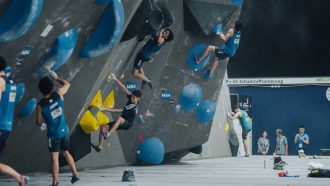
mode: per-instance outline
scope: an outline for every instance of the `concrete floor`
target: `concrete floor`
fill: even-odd
[[[189,161],[183,161],[178,164],[172,165],[150,166],[137,166],[129,167],[135,169],[136,182],[128,183],[121,182],[121,178],[123,171],[126,167],[121,167],[80,171],[81,180],[75,184],[83,186],[124,185],[128,186],[139,185],[137,186],[146,185],[207,185],[263,185],[261,186],[272,185],[280,186],[307,185],[317,186],[319,185],[330,186],[330,178],[307,178],[308,170],[308,162],[312,161],[324,164],[326,168],[330,168],[330,159],[318,159],[314,160],[309,158],[301,159],[291,156],[282,158],[288,163],[287,170],[290,175],[299,175],[299,178],[281,178],[277,176],[278,171],[272,170],[272,160],[266,161],[266,169],[264,169],[264,157],[256,156],[247,158],[243,157],[236,157],[213,159]],[[40,186],[49,185],[51,182],[51,174],[41,174],[30,175],[32,178],[32,185]],[[70,173],[60,173],[61,185],[70,185]],[[0,179],[0,185],[6,186],[17,185],[12,179]],[[267,159],[272,158],[268,155]]]

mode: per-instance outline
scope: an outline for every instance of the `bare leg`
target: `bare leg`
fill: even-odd
[[[133,70],[133,76],[143,81],[150,82],[150,81],[145,75],[143,69],[142,71],[142,67],[140,70],[136,69]]]
[[[202,55],[203,56],[201,56],[198,58],[195,56],[196,61],[198,64],[207,56],[209,52],[214,52],[216,48],[215,46],[209,45],[208,46],[204,51]]]
[[[58,174],[59,176],[59,152],[51,152],[50,154],[52,162],[52,168],[53,180],[53,184],[56,185],[59,181]]]
[[[72,171],[72,175],[75,176],[79,175],[78,174],[76,168],[75,163],[71,155],[68,151],[62,151],[62,154],[65,158],[68,163],[69,166]]]
[[[104,139],[103,138],[102,132],[103,133],[107,133],[109,129],[109,125],[101,125],[99,131],[100,129],[99,138],[98,145],[97,145],[100,149],[101,147]]]
[[[216,57],[215,60],[213,62],[210,72],[210,74],[214,73],[215,70],[219,62],[219,61]]]
[[[125,119],[119,116],[115,123],[110,130],[109,133],[111,135],[116,131],[119,126],[125,122]]]
[[[4,174],[13,178],[18,182],[20,183],[22,179],[22,175],[21,175],[12,168],[10,166],[3,164],[0,163],[0,173]]]
[[[248,150],[248,141],[249,140],[245,139],[243,140],[244,148],[244,149],[246,153],[246,155],[249,155]]]

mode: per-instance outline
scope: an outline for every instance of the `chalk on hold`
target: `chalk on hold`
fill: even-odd
[[[214,102],[210,100],[205,100],[201,102],[200,103],[197,108],[196,112],[196,116],[199,123],[200,121],[200,124],[204,124],[206,125],[213,119],[215,112],[215,107],[216,109]]]
[[[162,163],[164,156],[165,152],[165,148],[163,143],[159,138],[153,137],[145,140],[140,144],[136,153],[136,155],[137,159],[144,162],[148,164],[156,165]]]
[[[98,111],[96,115],[97,120],[99,125],[104,125],[110,123],[110,120],[108,116],[102,112],[100,111]]]
[[[99,90],[96,94],[92,100],[91,105],[92,106],[96,108],[99,108],[100,105],[101,107],[102,103],[102,97],[101,90]]]
[[[106,108],[114,108],[115,104],[114,94],[114,90],[113,89],[105,99],[103,103],[103,106]]]
[[[20,118],[28,116],[34,112],[36,108],[37,103],[37,99],[35,98],[31,99],[23,106],[23,107],[20,111],[18,115],[19,119]]]
[[[15,87],[17,87],[16,96],[16,102],[20,102],[24,96],[25,90],[25,85],[24,83],[20,83]]]
[[[200,86],[196,84],[191,83],[187,85],[186,85],[181,92],[179,99],[180,104],[182,109],[186,111],[193,111],[198,105],[202,98],[202,90]]]
[[[98,122],[97,120],[93,115],[90,110],[87,110],[82,117],[79,123],[79,124],[84,132],[84,133],[88,134],[90,133],[98,130]]]
[[[198,63],[197,64],[196,58],[197,58],[201,57],[204,52],[207,48],[207,45],[205,44],[198,44],[196,45],[195,45],[189,50],[187,58],[187,62],[189,69],[196,72],[202,70],[206,65],[210,58],[210,53],[208,53],[206,57],[201,61]]]

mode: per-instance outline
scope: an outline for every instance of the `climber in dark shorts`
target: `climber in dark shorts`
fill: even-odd
[[[201,56],[195,56],[196,62],[198,65],[209,53],[210,52],[214,52],[216,57],[214,61],[213,62],[211,69],[207,72],[209,77],[212,77],[215,70],[219,62],[220,61],[227,60],[235,55],[236,52],[239,46],[241,34],[241,31],[243,27],[243,23],[241,21],[237,20],[233,26],[228,31],[225,36],[221,31],[219,34],[217,34],[219,38],[223,40],[225,43],[225,45],[223,49],[219,49],[222,47],[212,46],[214,45],[208,45],[208,46],[205,50]]]
[[[137,55],[135,59],[134,65],[132,73],[133,76],[141,80],[142,80],[142,88],[141,86],[142,90],[147,83],[152,90],[152,83],[151,79],[146,76],[142,68],[143,63],[150,61],[152,59],[152,55],[158,52],[165,44],[166,43],[172,40],[173,40],[174,36],[172,31],[168,28],[161,30],[158,35],[156,35],[150,39],[148,41],[140,50]]]
[[[122,113],[117,119],[118,120],[113,121],[108,124],[100,126],[99,138],[98,145],[91,144],[94,149],[98,152],[101,152],[102,148],[102,142],[107,139],[117,130],[126,130],[130,129],[133,125],[134,120],[136,115],[138,111],[138,104],[140,100],[141,96],[141,92],[140,90],[128,91],[124,84],[122,84],[112,73],[112,79],[114,79],[118,84],[121,88],[127,95],[128,100],[125,106],[121,109],[116,109],[100,107],[100,110],[103,111]]]

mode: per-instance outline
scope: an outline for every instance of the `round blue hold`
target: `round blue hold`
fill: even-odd
[[[4,71],[6,76],[9,77],[11,75],[12,71],[11,67],[10,66],[6,66],[8,67],[5,67]]]
[[[30,99],[20,111],[18,115],[19,118],[28,116],[34,112],[36,108],[37,103],[37,99],[35,98],[31,99]]]
[[[180,95],[179,100],[180,104],[182,109],[186,111],[193,111],[198,105],[202,98],[202,90],[200,86],[196,84],[191,83],[191,84],[186,85],[183,89]]]
[[[196,111],[196,115],[197,121],[201,123],[201,124],[205,124],[207,125],[213,118],[214,117],[216,108],[214,102],[210,100],[203,100],[198,106]]]
[[[164,145],[162,141],[159,139],[155,137],[147,139],[141,144],[140,144],[136,153],[136,155],[137,159],[144,162],[148,164],[157,165],[161,163],[162,163],[164,157],[165,151]]]
[[[220,34],[222,31],[223,27],[222,23],[218,24],[217,24],[214,29],[213,32],[216,34]]]
[[[196,45],[195,45],[189,50],[187,58],[187,62],[189,69],[196,72],[201,70],[206,66],[208,61],[209,61],[210,57],[210,52],[198,65],[196,61],[196,56],[197,58],[201,57],[204,52],[207,48],[207,45],[205,44],[198,44]]]

